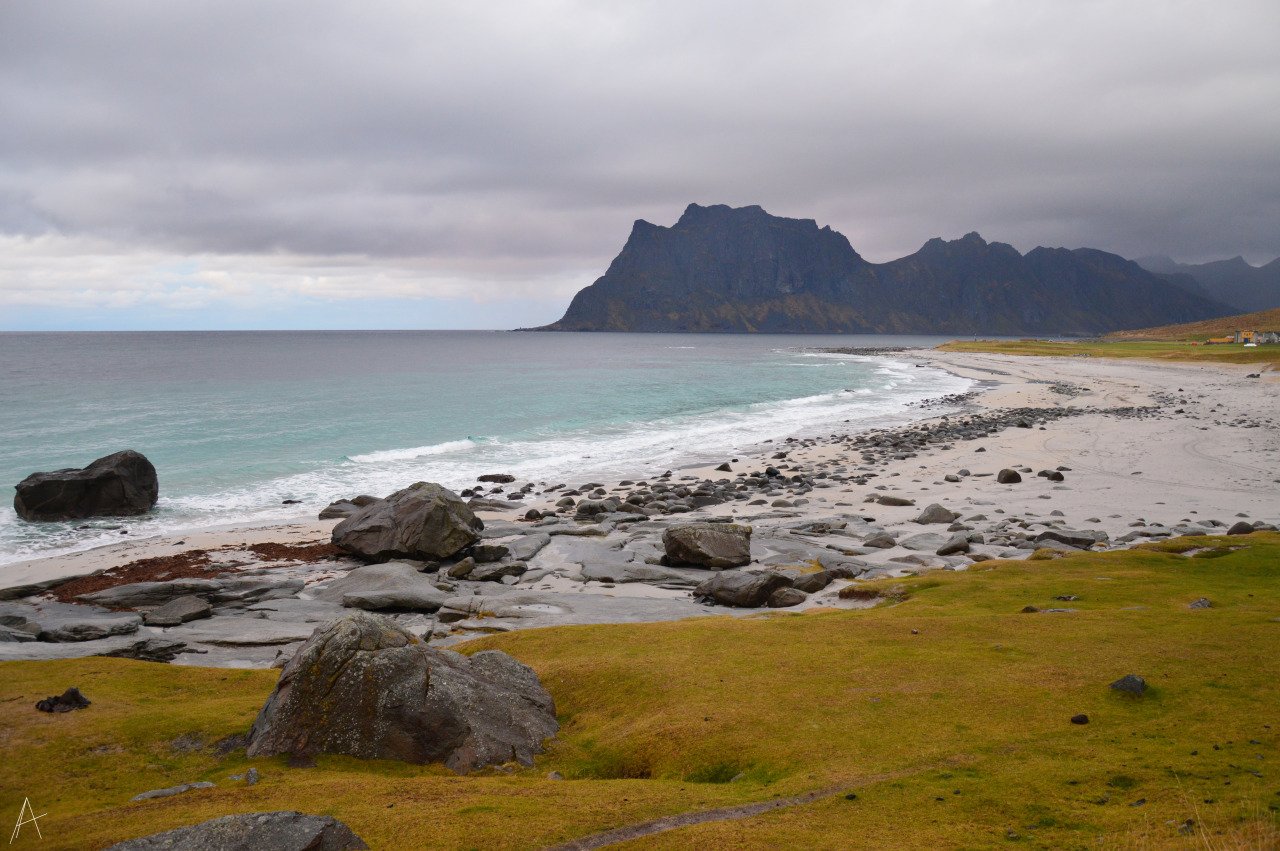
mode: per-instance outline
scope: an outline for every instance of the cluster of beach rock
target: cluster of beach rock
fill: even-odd
[[[1112,515],[1068,523],[1060,510],[1010,512],[999,506],[1011,492],[1051,501],[1055,491],[1071,487],[1074,471],[1063,465],[1038,470],[1001,457],[982,469],[960,467],[940,477],[928,501],[902,493],[904,462],[993,436],[1006,429],[1042,429],[1052,422],[1087,413],[1122,419],[1171,416],[1176,398],[1152,407],[1022,407],[947,414],[903,427],[782,441],[753,460],[729,459],[704,476],[668,470],[649,479],[569,484],[519,482],[506,473],[491,473],[457,495],[434,483],[417,483],[384,498],[366,495],[333,503],[321,516],[341,519],[328,541],[303,545],[229,546],[122,565],[69,581],[0,589],[0,658],[37,658],[97,654],[202,664],[283,665],[316,628],[354,610],[385,613],[415,635],[440,645],[483,633],[557,624],[662,620],[763,608],[856,607],[875,603],[853,587],[861,580],[936,570],[963,570],[978,562],[1084,549],[1108,549],[1172,535],[1242,533],[1274,527],[1248,518],[1196,518],[1169,525]],[[977,481],[991,499],[948,500],[946,488]]]

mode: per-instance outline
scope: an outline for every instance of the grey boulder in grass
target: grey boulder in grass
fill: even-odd
[[[107,851],[223,851],[257,851],[262,848],[277,851],[356,851],[370,847],[344,823],[331,817],[310,815],[292,811],[278,811],[241,814],[221,817],[197,824],[122,842],[110,847]]]
[[[384,562],[394,559],[437,560],[449,558],[479,540],[479,533],[485,525],[459,496],[436,483],[418,482],[381,500],[365,506],[335,526],[332,532],[332,543],[350,553],[369,562]]]
[[[389,618],[363,612],[343,617],[318,629],[284,667],[277,685],[252,726],[247,749],[248,756],[340,754],[369,759],[391,759],[418,764],[440,762],[463,774],[484,766],[516,761],[529,766],[545,741],[559,730],[553,702],[533,671],[505,653],[486,650],[469,657],[451,651],[432,648]]]
[[[56,521],[103,516],[131,516],[147,513],[158,501],[158,481],[156,469],[146,457],[134,450],[125,450],[98,459],[85,467],[33,473],[16,485],[14,509],[21,518],[28,521]]]
[[[752,560],[750,547],[752,527],[740,524],[724,523],[691,523],[671,527],[665,531],[662,538],[666,563],[672,565],[689,565],[714,569],[724,569],[746,565]]]

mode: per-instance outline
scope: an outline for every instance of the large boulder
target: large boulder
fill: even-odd
[[[435,560],[449,558],[478,540],[484,524],[457,495],[435,483],[418,482],[389,496],[384,500],[369,504],[335,526],[332,533],[332,543],[354,555],[371,562],[382,562],[400,558]]]
[[[14,509],[22,519],[30,521],[54,521],[103,516],[128,516],[146,513],[156,504],[158,497],[158,480],[155,468],[147,458],[134,450],[126,450],[97,459],[85,468],[71,468],[33,473],[16,485]]]
[[[420,764],[439,761],[462,773],[488,765],[517,761],[527,766],[558,729],[553,702],[533,671],[503,652],[486,650],[470,657],[430,647],[389,618],[364,612],[346,616],[318,629],[285,666],[276,687],[252,726],[247,752],[250,757],[289,754],[339,753],[366,759],[391,759]]]
[[[664,532],[662,540],[667,564],[675,565],[690,565],[714,569],[723,569],[743,566],[751,562],[751,542],[752,526],[727,523],[691,523],[671,527]]]
[[[774,571],[752,570],[719,573],[699,584],[694,591],[694,596],[725,606],[744,608],[756,608],[766,605],[772,594],[782,588],[790,587],[791,581],[788,577]]]
[[[308,815],[291,811],[278,811],[229,815],[197,824],[122,842],[111,846],[107,851],[247,851],[267,849],[274,851],[354,851],[370,847],[345,824],[329,816]]]

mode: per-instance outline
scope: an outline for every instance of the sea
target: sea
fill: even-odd
[[[892,425],[934,413],[918,407],[922,401],[967,390],[971,381],[894,357],[828,353],[826,347],[931,346],[944,338],[889,336],[598,334],[459,331],[0,333],[0,564],[82,550],[120,541],[234,524],[310,519],[332,500],[366,493],[381,496],[423,479],[461,490],[489,472],[550,484],[644,477],[693,464],[722,461],[772,440]],[[80,466],[125,447],[144,453],[158,468],[161,500],[150,515],[59,523],[25,523],[12,511],[13,485],[34,471]]]

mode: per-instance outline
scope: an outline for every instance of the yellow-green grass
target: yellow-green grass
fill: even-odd
[[[274,683],[276,672],[202,669],[102,659],[0,665],[0,815],[15,820],[24,795],[43,813],[44,848],[91,847],[232,812],[292,808],[341,817],[376,848],[535,848],[654,817],[787,796],[813,789],[840,789],[835,797],[753,818],[685,828],[630,843],[676,847],[1093,847],[1266,847],[1280,839],[1280,534],[1198,538],[1113,553],[1081,553],[1030,562],[987,562],[960,573],[936,572],[903,581],[905,600],[873,609],[522,631],[473,641],[465,649],[500,648],[535,667],[556,700],[563,731],[534,769],[457,777],[440,768],[322,757],[315,768],[290,768],[285,761],[173,749],[175,739],[211,742],[246,729]],[[33,701],[77,684],[94,703],[87,710],[54,716],[33,711]],[[132,805],[127,798],[140,791],[207,778],[219,787]],[[1153,689],[1143,699],[1126,699],[1107,686],[1131,671],[1147,678]],[[264,779],[253,788],[225,779],[256,764]],[[1073,608],[1071,612],[1020,613],[1025,606]],[[1210,609],[1188,609],[1202,595],[1215,603]],[[1076,713],[1088,713],[1089,725],[1070,724]],[[25,833],[13,847],[37,846]]]
[[[1104,336],[1105,340],[1205,340],[1215,337],[1230,336],[1241,330],[1270,331],[1280,328],[1280,308],[1273,308],[1268,310],[1179,324],[1113,332]]]
[[[1266,364],[1280,369],[1280,344],[1270,344],[1247,347],[1240,345],[1206,345],[1177,341],[1053,341],[1025,339],[1021,340],[956,340],[937,346],[944,351],[1039,356],[1117,358],[1139,358],[1156,360],[1240,364]]]

